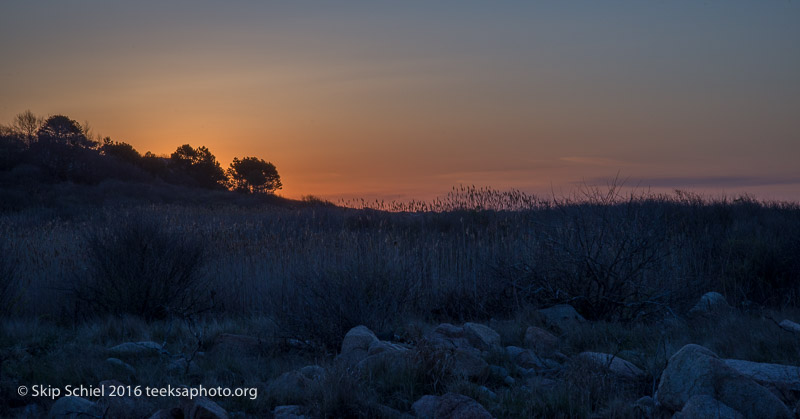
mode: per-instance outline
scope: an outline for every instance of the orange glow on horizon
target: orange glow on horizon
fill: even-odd
[[[195,5],[191,8],[145,1],[128,4],[48,5],[27,2],[10,5],[0,19],[0,54],[4,59],[0,82],[0,124],[28,108],[38,115],[63,114],[82,122],[88,120],[98,134],[131,144],[139,151],[167,155],[183,144],[208,147],[225,169],[234,157],[257,156],[275,164],[284,184],[280,194],[293,199],[312,194],[325,198],[431,199],[460,184],[518,189],[544,195],[560,191],[567,194],[582,182],[599,183],[618,174],[653,190],[693,189],[715,193],[749,192],[767,199],[800,200],[800,124],[795,111],[800,108],[800,51],[792,40],[800,39],[800,4],[643,4],[621,8],[593,3],[540,5],[523,3],[499,6],[467,1],[454,8],[435,3],[423,8],[407,4],[343,4],[311,7],[299,4]]]

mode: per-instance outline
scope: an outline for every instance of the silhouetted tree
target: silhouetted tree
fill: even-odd
[[[13,134],[11,130],[0,129],[0,170],[7,170],[12,168],[21,162],[23,154],[25,150],[25,144],[18,136]]]
[[[149,151],[141,158],[141,166],[144,170],[165,180],[168,180],[169,164],[169,159],[165,157],[160,157]]]
[[[275,166],[271,163],[255,157],[246,157],[241,160],[234,158],[227,172],[230,179],[230,183],[231,189],[242,192],[255,193],[273,193],[277,190],[282,188],[280,177]]]
[[[37,132],[37,137],[39,142],[48,142],[61,144],[69,146],[85,148],[90,148],[96,145],[93,141],[88,138],[80,124],[73,120],[63,115],[54,115],[46,119]]]
[[[37,135],[37,132],[43,124],[43,119],[33,114],[29,109],[15,116],[15,117],[10,128],[26,143],[29,144],[34,141]]]
[[[216,188],[225,186],[227,179],[224,171],[216,160],[215,156],[204,146],[199,147],[196,149],[187,144],[178,147],[170,157],[170,166],[175,169],[187,174],[200,186],[208,188]]]
[[[137,166],[141,165],[142,157],[134,147],[127,143],[123,142],[118,142],[112,141],[110,137],[103,138],[102,144],[99,149],[105,155],[114,157],[120,160]]]

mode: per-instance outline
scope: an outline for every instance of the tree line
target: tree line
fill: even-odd
[[[229,189],[237,192],[271,194],[283,187],[276,167],[272,163],[256,157],[234,158],[226,171],[206,146],[193,147],[189,144],[180,145],[170,156],[158,156],[148,151],[142,155],[131,144],[93,135],[91,128],[86,121],[82,124],[64,115],[54,115],[44,118],[37,116],[29,110],[16,115],[10,125],[0,125],[0,172],[5,171],[15,175],[10,177],[27,181],[54,182],[68,181],[77,183],[94,184],[106,179],[114,179],[140,181],[156,178],[168,183],[187,185],[211,189]]]

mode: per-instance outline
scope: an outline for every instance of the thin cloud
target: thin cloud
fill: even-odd
[[[627,178],[625,183],[630,186],[635,185],[642,187],[673,188],[690,187],[704,187],[727,188],[746,187],[767,186],[800,184],[800,176],[742,176],[731,175],[727,176],[699,176],[677,177],[659,177]],[[593,184],[607,182],[608,178],[594,178],[586,181],[586,183]]]
[[[572,156],[570,157],[560,157],[559,160],[567,162],[576,164],[597,166],[610,167],[630,166],[634,163],[613,159],[601,157],[583,156]]]

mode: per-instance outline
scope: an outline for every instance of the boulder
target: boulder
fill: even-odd
[[[106,380],[99,383],[101,387],[106,389],[106,394],[96,402],[98,409],[103,412],[105,417],[125,419],[135,419],[147,417],[150,412],[152,412],[155,407],[149,398],[145,397],[137,397],[133,395],[123,394],[116,394],[112,397],[110,394],[111,388],[119,388],[125,386],[122,382],[115,380]]]
[[[356,326],[349,331],[345,336],[342,345],[340,354],[337,358],[349,364],[354,364],[365,358],[368,354],[369,349],[372,344],[379,341],[375,334],[365,326]]]
[[[229,419],[229,416],[226,411],[214,402],[204,397],[198,397],[187,401],[184,403],[183,410],[185,419]]]
[[[692,396],[701,395],[709,396],[729,406],[747,417],[776,418],[790,418],[790,412],[786,407],[773,393],[727,365],[711,351],[699,345],[689,344],[682,348],[670,358],[660,380],[656,398],[661,405],[673,411],[681,411]]]
[[[103,413],[97,404],[88,400],[79,397],[71,396],[66,396],[60,398],[52,405],[48,414],[48,419],[79,419],[89,417],[100,417]]]
[[[108,353],[113,357],[120,358],[133,358],[152,357],[159,356],[164,350],[161,344],[150,341],[144,341],[142,342],[126,342],[115,346],[108,349]]]
[[[411,348],[405,345],[383,341],[375,341],[368,347],[367,355],[370,356],[382,353],[408,353]]]
[[[578,359],[586,361],[597,368],[602,369],[611,373],[618,377],[634,381],[646,378],[647,374],[642,370],[630,362],[619,357],[609,354],[593,352],[584,352],[577,355]]]
[[[785,319],[779,323],[779,326],[785,330],[796,333],[800,333],[800,324],[794,322],[787,319]]]
[[[515,364],[523,368],[530,369],[541,370],[547,368],[544,359],[539,357],[536,353],[528,349],[512,346],[505,347],[505,349],[508,356]]]
[[[656,409],[656,402],[652,397],[648,396],[644,396],[635,401],[632,406],[636,417],[647,418],[651,418],[655,416],[654,413]]]
[[[724,359],[725,364],[740,373],[752,379],[760,384],[781,389],[786,389],[794,391],[800,391],[800,367],[788,365],[765,363],[760,363],[742,360]]]
[[[744,419],[743,415],[725,404],[707,395],[695,395],[688,400],[681,411],[674,415],[672,419],[716,418],[714,419]]]
[[[303,402],[307,394],[307,389],[324,377],[325,371],[322,367],[315,365],[310,365],[297,370],[286,372],[271,382],[267,388],[267,393],[273,398],[283,403]]]
[[[446,323],[442,323],[424,336],[423,340],[426,345],[437,348],[446,349],[461,349],[480,352],[469,341],[465,336],[465,328]]]
[[[183,419],[184,417],[183,411],[179,408],[173,408],[171,409],[161,409],[157,411],[148,418],[150,419]]]
[[[273,411],[273,419],[305,419],[306,417],[303,413],[303,407],[299,405],[286,405],[275,407]]]
[[[23,419],[40,419],[46,417],[46,412],[41,405],[37,404],[28,404],[21,408],[11,409],[11,415],[10,417]]]
[[[106,362],[113,371],[129,376],[132,376],[136,374],[135,368],[129,364],[117,358],[107,358]]]
[[[178,357],[170,360],[166,366],[166,371],[178,374],[182,374],[186,372],[193,373],[201,373],[200,368],[196,362],[187,360],[187,359],[182,357]]]
[[[481,351],[471,345],[468,340],[464,337],[465,333],[464,329],[445,323],[440,325],[432,331],[426,334],[420,343],[418,349],[422,348],[432,352],[432,356],[446,360],[450,364],[453,374],[459,375],[469,379],[485,376],[488,372],[488,363],[481,357]]]
[[[469,343],[474,347],[482,351],[502,350],[500,335],[495,331],[487,326],[476,323],[466,323],[463,325],[464,335]]]
[[[566,331],[577,325],[585,322],[585,319],[571,306],[566,304],[562,304],[539,310],[537,311],[542,315],[543,315],[547,324],[556,327],[562,331]]]
[[[439,402],[439,397],[434,395],[424,395],[412,405],[412,410],[417,418],[424,419],[433,419]]]
[[[484,407],[474,400],[466,396],[453,393],[448,393],[442,396],[436,396],[428,395],[424,396],[412,405],[412,409],[417,418],[438,419],[491,419],[492,417]]]
[[[407,347],[397,344],[381,341],[377,341],[371,344],[366,357],[356,364],[359,369],[369,371],[375,371],[379,370],[386,374],[397,375],[407,370],[412,360],[412,351]]]
[[[524,338],[524,347],[533,350],[537,353],[547,357],[552,356],[559,350],[559,339],[548,331],[534,326],[532,326],[527,328]]]
[[[464,337],[465,331],[463,327],[455,326],[451,324],[447,323],[442,323],[435,328],[433,332],[443,336],[451,338],[460,338]]]
[[[702,296],[698,302],[689,312],[689,317],[695,318],[710,317],[714,317],[730,313],[732,309],[726,300],[724,296],[716,292],[708,292]]]
[[[460,349],[455,349],[447,354],[452,363],[451,366],[453,375],[455,375],[464,377],[468,379],[473,379],[486,376],[489,370],[489,364],[481,357],[473,352]]]

